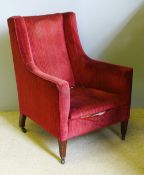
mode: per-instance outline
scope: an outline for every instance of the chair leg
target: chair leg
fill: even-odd
[[[127,132],[128,120],[121,122],[121,139],[124,140],[125,140],[126,132]]]
[[[67,140],[65,141],[58,141],[59,145],[59,151],[61,159],[61,164],[64,164],[65,163],[66,151],[67,144]]]
[[[22,114],[20,114],[19,119],[19,127],[21,128],[22,132],[26,133],[27,131],[25,127],[26,116]]]

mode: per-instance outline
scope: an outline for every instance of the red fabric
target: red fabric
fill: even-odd
[[[21,17],[13,17],[8,20],[10,36],[14,62],[15,68],[16,78],[18,91],[20,112],[28,116],[33,120],[55,136],[62,140],[67,139],[68,131],[68,119],[70,104],[70,91],[68,82],[50,75],[43,72],[35,65],[30,48],[30,45],[28,41],[28,36],[23,25],[21,33],[20,31],[20,26],[16,23],[21,21]]]
[[[70,104],[71,102],[70,109],[70,119],[77,119],[81,117],[89,114],[93,114],[107,111],[107,110],[122,106],[126,104],[126,103],[120,95],[116,94],[109,93],[101,90],[89,88],[76,88],[78,87],[71,89],[71,98]]]
[[[100,128],[125,120],[129,118],[131,96],[132,78],[132,69],[130,68],[119,66],[92,60],[85,54],[81,46],[77,30],[75,15],[74,13],[65,13],[61,14],[57,14],[40,16],[26,17],[12,17],[8,19],[9,28],[14,64],[17,84],[20,112],[26,115],[52,134],[60,140],[62,141],[75,136],[81,135],[94,130]],[[106,111],[106,113],[100,116],[81,118],[81,115],[87,115]],[[70,88],[72,86],[75,88]]]
[[[16,18],[15,20],[17,27],[17,34],[19,35],[20,45],[21,51],[24,52],[25,48],[22,48],[26,46],[25,45],[29,46],[28,52],[31,52],[31,57],[37,67],[45,73],[51,75],[55,76],[61,79],[65,80],[69,82],[70,86],[74,86],[74,80],[72,71],[66,47],[65,42],[63,27],[63,20],[62,15],[58,14],[54,14],[56,15],[34,17],[28,17],[22,18],[24,17]],[[27,38],[27,40],[23,41],[23,38]],[[29,58],[25,61],[30,62]],[[25,58],[26,56],[28,54],[25,54]]]
[[[78,86],[82,86],[91,88],[95,88],[114,93],[119,93],[127,99],[129,104],[130,103],[131,91],[131,89],[133,69],[131,68],[111,64],[96,60],[93,60],[86,55],[82,48],[79,38],[76,23],[75,13],[65,13],[64,16],[64,24],[65,36],[69,55],[74,75],[76,85]]]
[[[121,122],[125,120],[128,120],[129,112],[130,112],[129,108],[130,107],[125,105],[119,108],[115,108],[107,111],[104,115],[100,116],[93,117],[88,118],[70,119],[69,122],[69,130],[68,139],[72,138],[73,137],[83,135],[91,131],[95,131],[94,130],[103,128],[107,126],[109,126],[116,123]]]

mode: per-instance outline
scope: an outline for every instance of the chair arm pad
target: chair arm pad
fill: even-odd
[[[87,57],[83,60],[85,61],[84,68],[82,74],[84,75],[82,79],[81,80],[81,84],[85,86],[90,87],[101,89],[110,92],[115,93],[119,93],[123,95],[130,96],[131,92],[132,85],[132,81],[133,69],[128,67],[121,66],[107,63],[100,61],[93,60]]]

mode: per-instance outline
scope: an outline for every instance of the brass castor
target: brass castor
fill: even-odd
[[[27,129],[23,127],[21,129],[23,133],[26,133],[27,131]]]
[[[125,140],[125,135],[122,135],[121,139],[124,140]]]
[[[61,164],[65,164],[65,158],[61,158]]]

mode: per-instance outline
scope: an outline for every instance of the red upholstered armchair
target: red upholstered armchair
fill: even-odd
[[[79,136],[87,133],[116,123],[121,122],[121,129],[122,139],[124,139],[126,133],[130,110],[132,79],[132,68],[124,67],[90,59],[84,52],[79,39],[76,23],[75,13],[70,12],[68,13],[54,14],[50,15],[38,16],[22,17],[18,16],[9,18],[8,22],[15,69],[18,92],[19,102],[20,118],[19,125],[24,133],[26,132],[25,125],[26,115],[57,138],[59,142],[59,148],[61,160],[61,164],[65,162],[67,140],[73,137]]]

